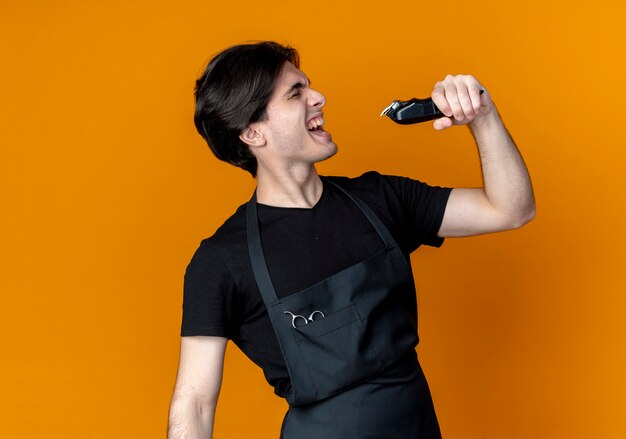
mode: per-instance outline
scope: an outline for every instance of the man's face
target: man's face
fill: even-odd
[[[283,67],[276,81],[274,90],[266,110],[267,116],[265,120],[255,124],[268,141],[263,156],[257,155],[261,166],[264,160],[270,166],[288,167],[297,166],[310,166],[314,163],[327,159],[337,152],[337,146],[332,140],[330,133],[326,132],[323,126],[324,122],[322,108],[325,104],[325,96],[310,87],[310,82],[304,73],[287,61]]]

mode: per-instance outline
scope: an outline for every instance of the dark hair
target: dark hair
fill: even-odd
[[[273,42],[267,41],[248,44],[237,45],[224,50],[211,59],[201,77],[196,80],[194,93],[196,102],[194,121],[196,128],[217,158],[226,162],[242,168],[256,177],[257,161],[247,145],[238,137],[249,124],[266,119],[266,108],[273,90],[275,81],[285,62],[289,61],[299,68],[299,55],[296,49]]]

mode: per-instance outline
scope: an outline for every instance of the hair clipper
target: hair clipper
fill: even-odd
[[[394,100],[388,107],[384,109],[380,116],[387,115],[393,121],[399,124],[414,124],[439,118],[446,117],[433,102],[432,98],[420,99],[414,98],[407,101]],[[480,90],[481,95],[485,90]]]

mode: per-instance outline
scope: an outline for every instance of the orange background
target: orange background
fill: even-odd
[[[428,96],[435,82],[449,74],[472,74],[486,86],[529,166],[537,201],[537,218],[523,229],[480,237],[448,239],[441,249],[423,247],[413,255],[420,311],[420,358],[429,381],[444,438],[626,438],[626,346],[624,261],[625,225],[624,78],[624,2],[602,0],[584,4],[563,1],[389,2],[318,2],[102,1],[62,1],[3,2],[0,8],[0,189],[1,193],[0,436],[14,438],[165,438],[168,408],[178,364],[183,272],[193,252],[252,192],[255,182],[246,173],[215,160],[193,126],[193,85],[208,59],[223,47],[249,40],[272,39],[291,44],[302,52],[302,68],[327,98],[326,120],[341,153],[319,167],[321,173],[357,176],[367,170],[410,176],[433,184],[460,187],[482,184],[477,152],[466,126],[437,132],[430,123],[403,128],[377,115],[393,99]],[[215,429],[215,438],[277,438],[286,405],[265,382],[261,372],[229,342]]]

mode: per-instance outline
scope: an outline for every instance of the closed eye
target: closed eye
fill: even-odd
[[[289,89],[284,95],[284,96],[288,96],[288,100],[299,95],[298,89],[299,90],[305,88],[311,85],[309,80],[307,84],[299,82],[292,85]]]

